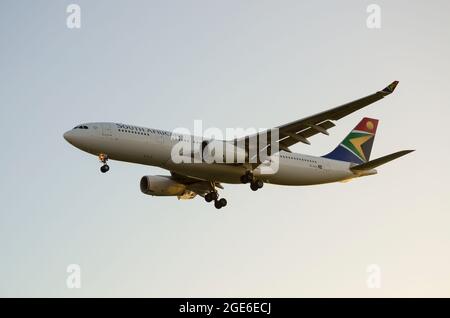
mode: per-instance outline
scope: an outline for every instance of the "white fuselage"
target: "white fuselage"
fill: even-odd
[[[184,137],[173,138],[172,133],[165,131],[115,123],[89,123],[81,126],[86,128],[72,129],[64,134],[64,138],[74,146],[93,155],[106,154],[109,159],[160,167],[179,174],[200,179],[226,183],[240,183],[240,177],[249,169],[243,164],[208,163],[203,162],[195,163],[174,163],[171,154],[174,145],[182,141]],[[341,181],[357,177],[350,169],[350,163],[295,153],[281,151],[278,155],[279,161],[278,168],[275,173],[268,173],[260,167],[256,168],[253,172],[254,176],[266,183],[285,185],[307,185],[320,184]],[[187,136],[186,140],[192,139],[199,145],[202,141],[200,137]]]

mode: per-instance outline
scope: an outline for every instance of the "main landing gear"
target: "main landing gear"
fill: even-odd
[[[244,184],[249,183],[253,181],[253,175],[251,171],[247,171],[245,174],[240,177],[240,182]]]
[[[108,156],[105,154],[100,154],[99,157],[99,159],[103,164],[100,169],[101,172],[104,173],[108,172],[110,168],[109,167],[107,164]]]
[[[211,182],[211,188],[212,188],[211,192],[208,192],[204,197],[206,202],[210,202],[214,201],[214,205],[216,209],[221,209],[221,208],[226,206],[227,204],[227,200],[224,198],[219,199],[219,195],[215,187],[215,186],[214,182]]]
[[[264,183],[260,180],[253,180],[255,181],[251,181],[250,186],[251,190],[256,191],[261,188],[263,187]]]
[[[253,175],[250,171],[247,171],[245,174],[240,177],[240,181],[245,184],[250,182],[250,186],[251,190],[256,191],[261,188],[262,188],[264,184],[263,181],[255,179]]]
[[[217,208],[215,209],[219,209],[226,206],[227,204],[227,200],[225,198],[221,198],[221,199],[215,201],[214,206]]]
[[[205,195],[205,200],[206,202],[210,202],[214,200],[214,201],[218,200],[218,196],[219,196],[217,192],[210,192]]]
[[[216,209],[221,209],[221,208],[226,206],[227,204],[227,200],[224,198],[219,199],[219,196],[217,191],[214,191],[207,193],[204,198],[205,198],[205,201],[208,202],[214,201],[214,205]]]

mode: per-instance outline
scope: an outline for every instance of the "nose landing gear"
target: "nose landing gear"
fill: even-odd
[[[108,172],[110,168],[107,164],[108,156],[105,154],[99,154],[99,159],[103,164],[100,169],[101,172],[104,173]]]
[[[109,167],[106,163],[105,165],[101,166],[100,171],[103,173],[105,173],[109,171]]]

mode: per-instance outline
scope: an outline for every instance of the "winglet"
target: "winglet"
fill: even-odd
[[[395,81],[393,82],[383,89],[384,90],[380,91],[386,95],[388,95],[392,93],[395,89],[399,82],[400,81]]]

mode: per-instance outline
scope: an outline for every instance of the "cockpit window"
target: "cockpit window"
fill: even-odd
[[[84,125],[80,125],[73,128],[74,129],[88,129],[88,126]]]

